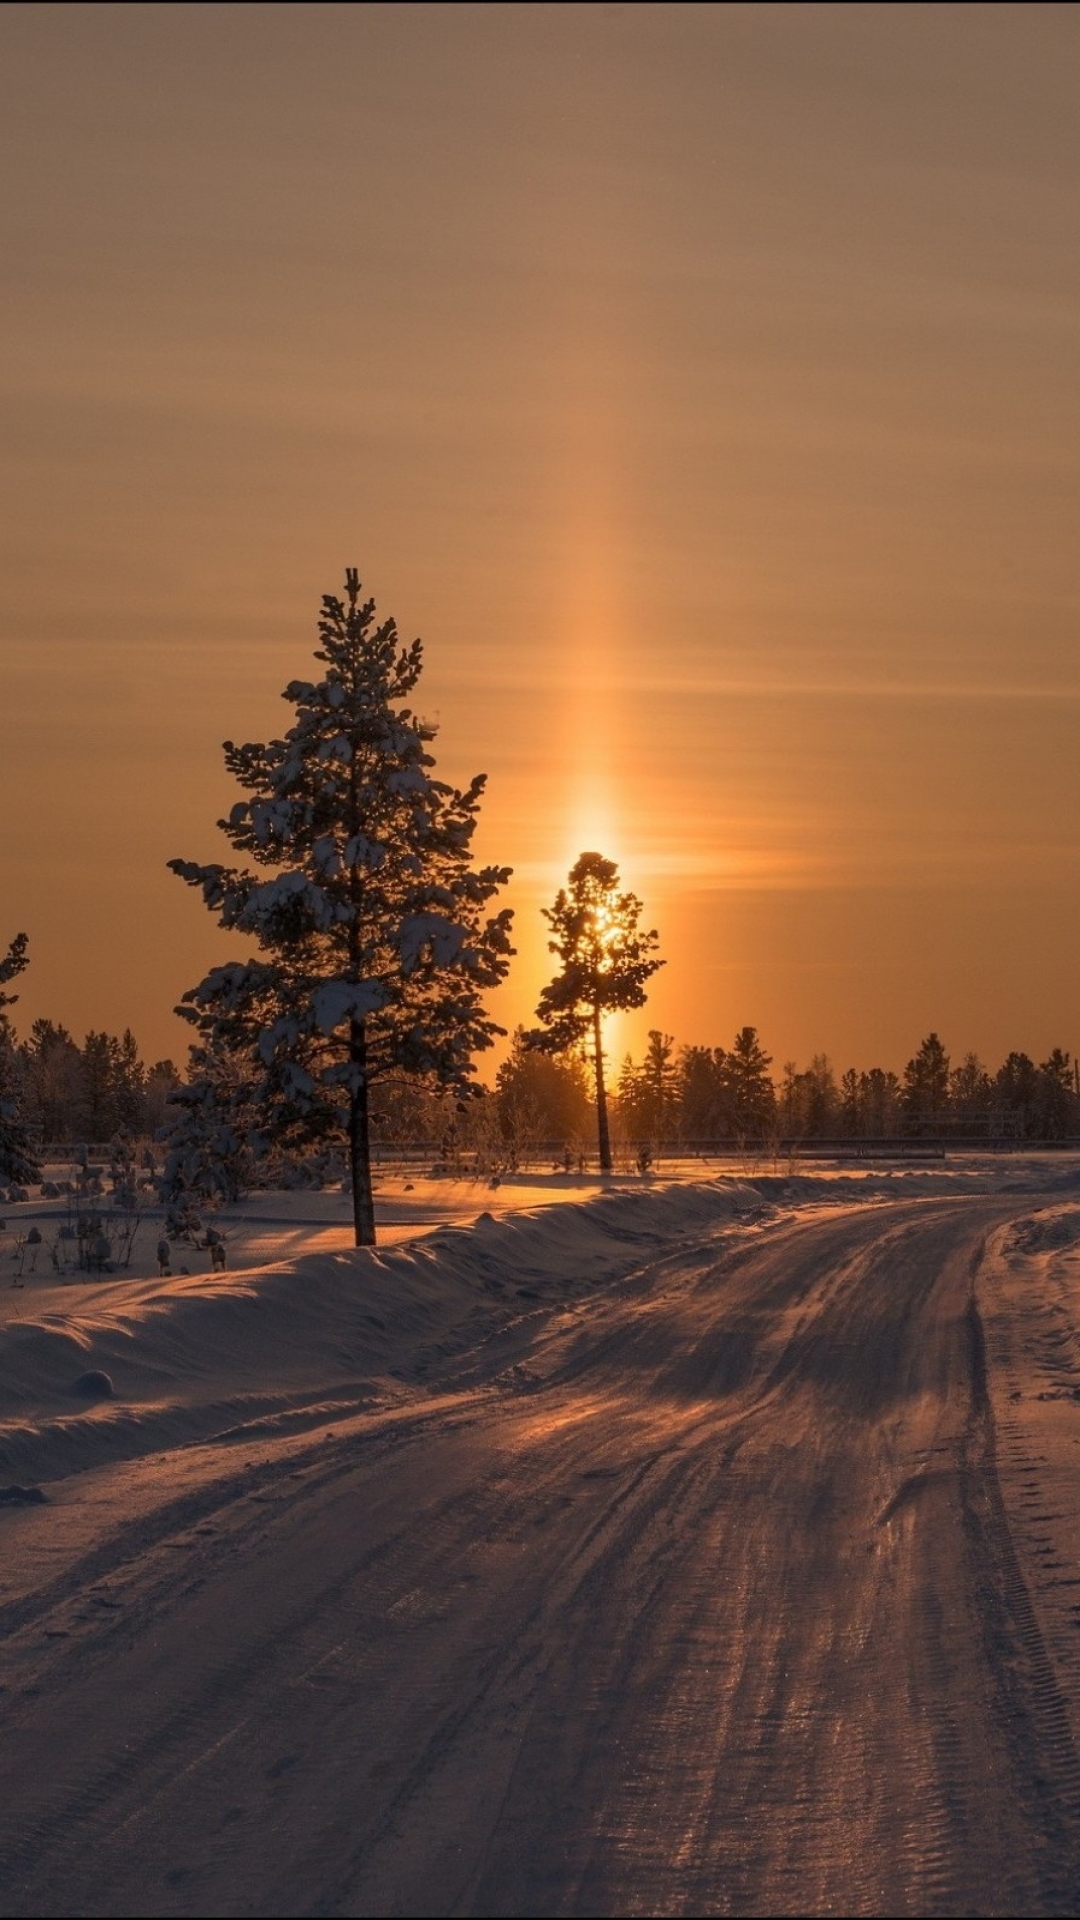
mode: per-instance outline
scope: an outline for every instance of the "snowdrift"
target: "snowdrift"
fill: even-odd
[[[446,1227],[401,1248],[312,1254],[241,1273],[175,1278],[80,1289],[84,1297],[68,1311],[29,1315],[0,1328],[0,1482],[55,1479],[101,1463],[212,1437],[252,1437],[259,1423],[313,1420],[354,1411],[378,1395],[420,1391],[430,1364],[477,1345],[508,1318],[537,1312],[626,1275],[670,1239],[705,1233],[762,1207],[754,1184],[727,1181],[649,1191],[625,1191],[497,1219],[483,1213],[472,1228]]]

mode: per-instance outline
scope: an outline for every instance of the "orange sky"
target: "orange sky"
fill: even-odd
[[[225,857],[212,822],[231,801],[219,744],[281,729],[285,680],[307,671],[319,598],[355,562],[383,610],[428,644],[421,710],[441,718],[440,771],[491,774],[482,851],[514,865],[520,960],[496,1007],[507,1025],[530,1018],[547,963],[539,910],[586,845],[617,856],[669,958],[631,1043],[651,1024],[712,1044],[753,1022],[775,1058],[900,1066],[932,1026],[954,1053],[1080,1047],[1075,981],[1080,928],[1077,605],[1080,13],[1068,6],[45,6],[5,8],[0,107],[6,295],[0,314],[4,497],[0,578],[0,944],[25,927],[33,953],[17,1016],[135,1031],[145,1053],[183,1055],[187,1035],[168,1010],[227,945],[165,860]]]

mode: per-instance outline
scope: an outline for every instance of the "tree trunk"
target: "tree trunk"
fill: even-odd
[[[370,1152],[368,1085],[366,1069],[366,1039],[363,1020],[352,1018],[350,1029],[350,1062],[358,1071],[358,1083],[350,1094],[349,1127],[350,1166],[355,1242],[356,1246],[375,1246],[376,1240]]]
[[[603,1073],[603,1057],[600,1007],[596,1004],[593,1016],[594,1030],[595,1070],[600,1170],[602,1174],[612,1173],[612,1161],[606,1095]]]

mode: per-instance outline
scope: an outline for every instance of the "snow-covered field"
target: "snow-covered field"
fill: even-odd
[[[7,1725],[0,1796],[0,1905],[5,1913],[1064,1912],[1080,1888],[1080,1158],[961,1158],[926,1167],[729,1170],[610,1184],[557,1175],[472,1183],[399,1176],[381,1183],[379,1250],[353,1250],[342,1194],[259,1194],[214,1219],[227,1238],[228,1270],[212,1274],[206,1250],[173,1248],[174,1276],[158,1277],[155,1220],[133,1271],[86,1281],[28,1272],[18,1287],[0,1242],[0,1609]],[[41,1199],[3,1209],[10,1229],[51,1215]]]
[[[668,1161],[655,1176],[618,1173],[602,1185],[598,1175],[536,1171],[442,1178],[422,1170],[380,1172],[375,1179],[379,1249],[398,1246],[447,1226],[470,1226],[484,1214],[497,1218],[612,1192],[636,1193],[715,1182],[756,1182],[756,1189],[793,1200],[820,1192],[867,1197],[904,1193],[1009,1190],[1073,1179],[1074,1155],[1008,1156],[965,1154],[940,1163],[891,1163],[854,1169],[849,1162],[789,1165],[766,1157]],[[350,1195],[337,1188],[260,1192],[206,1212],[203,1222],[223,1240],[228,1271],[242,1271],[317,1252],[344,1251],[353,1247]],[[25,1301],[5,1299],[8,1290],[31,1289],[35,1312],[41,1308],[40,1289],[54,1281],[48,1246],[73,1212],[67,1197],[45,1199],[36,1188],[25,1202],[0,1206],[0,1320],[25,1312]],[[129,1257],[103,1277],[124,1282],[158,1276],[157,1246],[165,1231],[164,1210],[143,1198],[143,1213]],[[169,1243],[173,1276],[209,1275],[214,1265],[202,1233],[194,1240],[175,1238]],[[103,1283],[69,1270],[62,1280],[62,1298],[70,1304],[70,1288]],[[39,1246],[17,1253],[17,1241],[33,1226],[42,1236]],[[60,1164],[44,1170],[55,1181],[72,1170]],[[101,1200],[101,1218],[108,1225],[109,1195]]]
[[[433,1178],[426,1170],[378,1172],[375,1181],[378,1236],[380,1247],[399,1245],[444,1226],[472,1224],[485,1210],[497,1216],[599,1192],[599,1180],[582,1175],[557,1173]],[[352,1248],[351,1196],[337,1186],[317,1191],[303,1190],[256,1192],[236,1203],[207,1210],[201,1218],[224,1242],[228,1270],[246,1269],[309,1253]],[[0,1205],[0,1295],[19,1278],[36,1289],[54,1277],[48,1247],[74,1211],[68,1196],[46,1199],[35,1189],[24,1203]],[[128,1260],[112,1269],[108,1277],[129,1280],[158,1276],[157,1246],[165,1231],[165,1210],[140,1196],[143,1211]],[[170,1247],[172,1274],[207,1274],[213,1270],[204,1232],[195,1240],[172,1237]],[[28,1248],[20,1261],[15,1242],[35,1225],[42,1237],[37,1253]],[[107,1223],[111,1201],[106,1193],[99,1202],[102,1220]],[[58,1165],[44,1169],[55,1180],[72,1170]],[[80,1284],[80,1276],[69,1271],[65,1284]],[[641,1186],[640,1179],[618,1183]]]

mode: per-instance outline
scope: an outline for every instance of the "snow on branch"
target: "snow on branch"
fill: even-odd
[[[407,917],[403,922],[400,935],[400,948],[402,968],[406,975],[413,972],[425,956],[425,949],[429,950],[434,964],[439,967],[451,967],[458,958],[466,937],[466,930],[459,924],[441,915],[425,913]]]
[[[387,988],[383,982],[376,980],[353,982],[343,979],[335,979],[322,983],[315,989],[312,999],[312,1011],[315,1025],[322,1034],[329,1035],[351,1018],[362,1018],[381,1009],[389,997]]]

